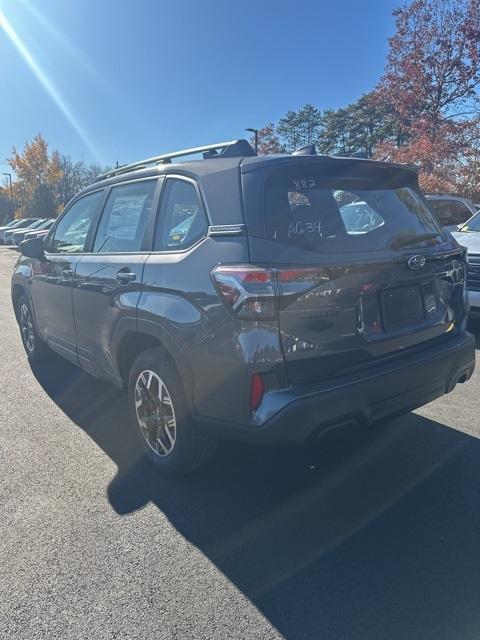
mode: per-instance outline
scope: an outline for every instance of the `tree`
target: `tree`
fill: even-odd
[[[284,147],[282,146],[276,133],[275,125],[271,123],[258,130],[258,155],[264,155],[285,153]],[[255,135],[249,140],[253,148],[255,145]]]
[[[310,104],[306,104],[298,113],[298,117],[301,137],[300,145],[307,145],[316,143],[322,123],[322,117],[321,113],[317,108]]]
[[[389,140],[380,142],[375,149],[376,157],[402,162],[416,162],[420,171],[420,185],[427,190],[449,190],[474,192],[479,181],[475,177],[478,166],[478,145],[475,138],[479,129],[471,124],[477,121],[474,116],[479,107],[478,88],[480,84],[480,0],[415,0],[409,4],[395,11],[396,33],[390,40],[390,48],[384,75],[375,93],[376,102],[392,109],[395,115],[397,135]]]
[[[368,157],[372,157],[376,145],[394,135],[395,129],[395,115],[382,103],[377,100],[373,93],[363,95],[357,102],[336,110],[328,109],[323,112],[322,119],[322,128],[318,141],[319,150],[323,153],[345,155],[350,155],[357,152],[363,153]]]
[[[411,126],[410,131],[411,139],[408,144],[401,146],[390,140],[379,144],[376,149],[376,158],[401,163],[412,163],[416,165],[419,171],[420,186],[427,192],[442,191],[456,191],[458,152],[458,140],[461,133],[454,123],[443,127],[442,135],[433,139],[421,121]]]
[[[31,215],[46,217],[53,217],[57,216],[59,203],[56,186],[61,176],[60,158],[57,152],[49,153],[48,144],[39,133],[33,140],[25,145],[21,154],[13,147],[12,156],[7,161],[17,176],[17,180],[13,183],[14,197],[17,204],[17,214],[21,217],[27,217]]]
[[[480,201],[480,118],[476,118],[465,124],[463,132],[463,146],[458,158],[457,179],[458,190],[476,202]]]
[[[430,126],[429,136],[434,138],[445,119],[456,119],[472,112],[478,105],[477,88],[480,82],[480,0],[417,0],[394,11],[396,22],[396,33],[390,40],[386,69],[378,89],[384,104],[393,105],[400,118],[407,124],[420,118]]]
[[[302,131],[301,124],[298,112],[290,110],[284,117],[280,119],[276,128],[277,133],[279,136],[282,143],[285,147],[287,152],[291,153],[293,151],[301,145],[300,141],[302,136]]]
[[[276,131],[280,139],[287,152],[292,152],[296,149],[302,146],[317,142],[322,120],[321,112],[311,104],[308,104],[298,111],[290,111],[281,119],[276,127]]]
[[[55,188],[57,193],[59,203],[62,208],[83,188],[92,183],[95,179],[102,171],[101,167],[95,164],[87,165],[82,161],[74,161],[71,157],[64,155],[59,155],[59,163],[61,174],[57,184]]]
[[[11,200],[10,194],[9,190],[4,189],[0,187],[0,225],[4,224],[13,216],[14,210],[14,206]]]

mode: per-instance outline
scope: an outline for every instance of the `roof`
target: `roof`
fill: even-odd
[[[413,173],[418,173],[414,165],[404,164],[398,164],[356,157],[319,155],[300,155],[280,154],[261,156],[257,156],[246,140],[235,140],[230,142],[220,143],[174,152],[157,156],[112,170],[98,177],[96,181],[83,190],[82,194],[99,188],[126,181],[171,174],[179,174],[201,180],[208,176],[235,170],[241,167],[242,173],[258,170],[267,166],[279,166],[309,162],[322,163],[326,162],[341,165],[345,163],[376,167],[396,168]],[[205,158],[185,161],[174,161],[178,158],[202,152]]]

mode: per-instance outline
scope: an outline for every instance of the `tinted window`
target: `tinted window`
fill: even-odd
[[[346,176],[326,175],[326,171],[318,172],[317,168],[295,168],[275,171],[266,181],[264,200],[264,229],[255,224],[255,233],[261,232],[261,237],[283,245],[291,246],[308,251],[333,253],[395,249],[413,244],[422,244],[442,241],[438,227],[414,186],[410,186],[403,173],[387,175],[377,174],[361,176]]]
[[[48,250],[54,253],[82,253],[85,249],[85,245],[88,233],[100,203],[103,196],[103,191],[99,191],[92,194],[82,197],[74,203],[62,217],[54,231],[53,237],[48,246]]]
[[[453,200],[446,200],[429,199],[428,202],[432,209],[437,220],[441,226],[452,226],[462,224],[468,220],[473,215],[466,205],[461,202]]]
[[[154,194],[157,180],[150,180],[113,187],[108,197],[101,219],[94,243],[94,252],[113,252],[117,253],[141,251],[146,225],[151,213]]]
[[[160,222],[157,226],[155,245],[155,250],[173,250],[177,248],[186,248],[192,245],[204,236],[207,230],[207,225],[204,212],[196,188],[192,183],[177,179],[170,178],[166,180],[165,188],[163,192],[162,203],[160,210]]]

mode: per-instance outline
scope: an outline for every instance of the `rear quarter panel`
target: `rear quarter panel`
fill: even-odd
[[[152,253],[145,264],[142,291],[139,302],[137,319],[139,331],[147,322],[151,329],[155,326],[160,338],[165,335],[177,354],[177,364],[185,386],[192,398],[194,411],[202,415],[244,422],[249,419],[249,392],[250,368],[281,358],[278,327],[263,327],[256,323],[242,323],[230,316],[220,299],[211,279],[211,270],[219,263],[244,263],[248,261],[248,249],[246,236],[233,237],[208,237],[189,251],[173,253]]]

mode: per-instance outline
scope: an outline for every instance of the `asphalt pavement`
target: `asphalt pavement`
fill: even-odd
[[[470,382],[419,411],[368,431],[337,434],[314,450],[292,451],[222,445],[210,466],[184,479],[161,478],[143,459],[131,434],[123,393],[92,378],[56,356],[32,369],[25,358],[10,302],[10,275],[17,253],[0,246],[0,639],[237,639],[408,640],[479,640],[480,630],[480,368]]]

